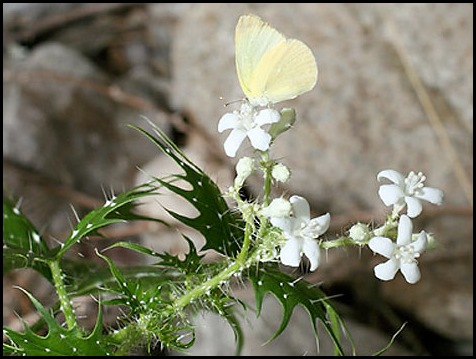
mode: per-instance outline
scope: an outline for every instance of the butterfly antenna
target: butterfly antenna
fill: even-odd
[[[233,100],[228,102],[224,104],[224,107],[226,107],[230,105],[235,103],[240,102],[246,101],[246,99],[235,99],[237,100]],[[220,97],[221,100],[223,100],[223,97]]]

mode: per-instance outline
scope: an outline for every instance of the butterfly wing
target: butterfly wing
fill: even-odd
[[[283,35],[255,15],[243,15],[239,20],[236,28],[235,37],[236,67],[240,84],[245,95],[253,103],[260,104],[275,103],[293,98],[312,89],[317,81],[317,66],[311,50],[305,44],[300,41],[292,39],[287,40]]]
[[[260,83],[262,87],[261,91],[263,96],[271,103],[277,103],[286,100],[292,99],[302,94],[311,90],[316,84],[318,75],[318,71],[315,59],[311,50],[302,41],[291,39],[277,45],[264,54],[256,68],[252,86],[257,88]]]
[[[262,61],[263,56],[278,44],[287,42],[285,37],[257,16],[252,14],[241,16],[237,24],[235,32],[235,59],[238,78],[242,89],[247,98],[258,98],[262,96],[265,84],[260,83],[255,80],[258,66]]]

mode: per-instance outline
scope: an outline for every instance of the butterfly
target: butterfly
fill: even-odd
[[[315,58],[309,47],[299,40],[287,38],[256,15],[249,14],[240,16],[235,31],[235,58],[237,73],[240,85],[249,102],[254,106],[265,106],[294,98],[301,94],[310,91],[315,85],[317,81],[318,70]]]

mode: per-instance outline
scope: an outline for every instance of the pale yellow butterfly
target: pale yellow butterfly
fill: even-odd
[[[287,38],[256,15],[248,14],[240,17],[235,30],[235,58],[238,77],[242,90],[251,104],[263,106],[291,99],[311,90],[316,84],[318,71],[315,58],[309,47],[299,40]]]

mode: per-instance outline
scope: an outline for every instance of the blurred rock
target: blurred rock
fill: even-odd
[[[244,343],[241,355],[246,356],[333,356],[333,346],[330,338],[322,325],[318,325],[319,340],[317,341],[314,335],[308,313],[301,307],[296,307],[289,323],[284,332],[271,342],[266,343],[279,327],[282,316],[282,307],[273,296],[268,296],[264,299],[262,314],[258,318],[253,310],[245,311],[239,311],[238,317],[244,333]],[[236,344],[232,329],[224,319],[213,314],[199,314],[194,321],[196,328],[196,343],[186,355],[199,356],[231,356],[235,354]],[[351,320],[346,320],[346,324],[355,342],[357,355],[371,355],[386,346],[390,339],[370,328]],[[413,354],[399,345],[397,340],[383,356],[404,356]],[[350,343],[343,337],[342,342],[344,350],[348,355],[352,354]],[[248,290],[246,302],[253,308],[253,301]]]
[[[117,192],[130,187],[137,166],[149,160],[157,155],[157,150],[137,132],[127,127],[126,123],[141,125],[147,124],[140,115],[147,115],[167,132],[170,125],[166,115],[153,108],[143,110],[128,105],[120,88],[110,86],[110,80],[93,63],[76,51],[57,43],[45,43],[35,48],[23,61],[15,61],[3,71],[9,81],[4,81],[3,134],[3,153],[5,158],[12,162],[41,174],[55,182],[100,198],[104,198],[103,190]],[[123,97],[113,97],[115,90]],[[40,216],[44,220],[47,213],[42,212]],[[64,223],[64,211],[61,216]],[[45,221],[38,221],[43,225]]]

